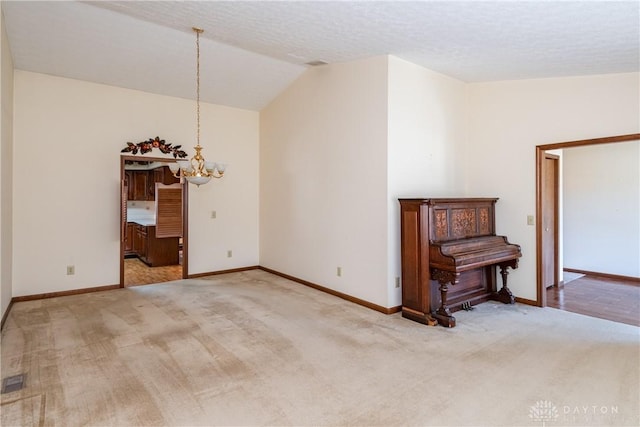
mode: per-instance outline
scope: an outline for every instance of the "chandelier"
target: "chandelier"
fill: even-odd
[[[194,148],[196,153],[191,160],[179,160],[174,163],[170,163],[169,167],[176,178],[184,178],[190,183],[199,186],[208,182],[213,178],[221,178],[224,174],[226,168],[225,164],[206,161],[201,153],[202,148],[200,145],[200,42],[199,44],[200,35],[204,30],[193,26],[192,30],[196,33],[196,45],[197,57],[196,68],[197,96],[196,100],[197,110],[197,144]]]

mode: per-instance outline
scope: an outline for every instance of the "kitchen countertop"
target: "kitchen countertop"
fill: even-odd
[[[144,226],[154,226],[157,224],[156,223],[155,219],[129,219],[128,222],[135,223]]]

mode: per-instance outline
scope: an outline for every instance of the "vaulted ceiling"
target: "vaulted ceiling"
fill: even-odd
[[[629,72],[640,71],[640,1],[234,1],[44,1],[2,1],[2,7],[15,68],[185,98],[195,98],[195,35],[190,28],[197,26],[205,30],[201,40],[202,99],[208,102],[259,111],[302,73],[311,61],[331,63],[350,61],[378,55],[390,54],[466,82],[474,82]]]

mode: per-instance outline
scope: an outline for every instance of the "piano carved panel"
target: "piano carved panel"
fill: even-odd
[[[468,236],[477,235],[476,210],[467,208],[465,209],[451,209],[452,223],[452,233],[453,238],[462,238]]]
[[[455,327],[455,319],[451,313],[461,309],[462,305],[470,306],[492,299],[510,303],[514,300],[506,284],[507,268],[517,268],[517,260],[521,255],[519,246],[509,243],[505,236],[495,236],[495,204],[498,198],[461,198],[457,199],[400,199],[401,211],[401,242],[403,317],[427,324],[436,319],[442,326]],[[497,270],[499,266],[503,287],[497,292]]]
[[[479,208],[478,210],[480,215],[479,230],[479,234],[490,234],[491,232],[489,218],[489,209],[487,208]]]
[[[486,236],[494,234],[495,225],[494,223],[495,217],[493,204],[495,199],[473,199],[475,203],[468,203],[464,202],[465,199],[428,199],[434,203],[429,205],[431,219],[432,223],[427,229],[430,241],[444,241],[479,236]]]
[[[435,210],[435,228],[436,239],[441,240],[439,239],[444,239],[448,236],[449,232],[447,217],[447,210]]]

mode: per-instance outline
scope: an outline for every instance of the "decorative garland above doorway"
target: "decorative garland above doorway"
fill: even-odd
[[[174,158],[183,158],[187,157],[187,153],[181,149],[181,145],[172,146],[172,143],[167,143],[157,136],[154,138],[150,138],[149,140],[140,142],[136,144],[131,142],[127,142],[127,147],[121,150],[121,153],[130,153],[134,155],[138,154],[138,151],[142,155],[152,151],[153,148],[158,148],[163,154],[172,154]]]

